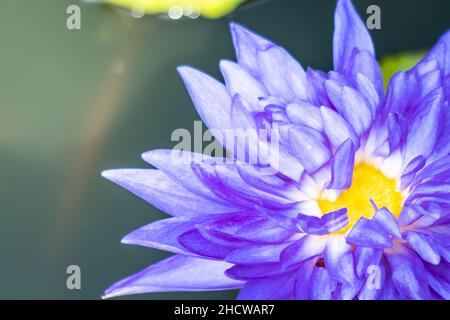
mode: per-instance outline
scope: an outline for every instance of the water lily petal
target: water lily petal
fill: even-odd
[[[379,249],[388,248],[392,246],[392,240],[390,237],[388,232],[384,229],[382,225],[372,220],[367,219],[362,216],[351,230],[347,237],[347,242],[359,246],[370,247]]]
[[[310,293],[311,299],[318,300],[333,300],[333,295],[337,288],[338,282],[330,276],[328,272],[323,268],[314,268],[311,278],[311,291]]]
[[[250,111],[256,112],[257,111],[261,111],[259,104],[259,99],[263,97],[267,97],[268,93],[261,83],[258,81],[251,75],[240,65],[230,61],[224,60],[220,62],[220,68],[231,96],[238,94],[246,101]]]
[[[374,116],[379,110],[380,104],[384,98],[383,89],[381,87],[381,93],[378,91],[379,89],[375,87],[372,81],[365,75],[361,73],[357,73],[356,78],[356,88],[366,99],[372,113]]]
[[[272,263],[280,261],[280,253],[291,243],[282,243],[280,244],[275,244],[263,245],[253,244],[242,247],[235,250],[225,257],[225,261],[235,264],[253,264],[268,263]]]
[[[184,216],[182,217],[176,217],[157,221],[133,231],[122,239],[122,243],[149,247],[172,252],[177,253],[189,254],[189,251],[180,244],[177,239],[179,236],[191,230],[194,230],[196,224],[204,222],[207,220],[211,219],[211,216],[200,216],[188,217]]]
[[[376,211],[376,212],[372,218],[372,220],[378,223],[392,236],[397,239],[401,239],[402,238],[399,224],[396,218],[389,209],[388,209],[384,207]]]
[[[410,161],[405,168],[400,179],[400,186],[401,190],[403,190],[409,186],[411,184],[415,177],[418,171],[422,169],[425,165],[427,159],[426,158],[422,156],[418,156]]]
[[[143,154],[142,157],[145,161],[159,169],[176,182],[193,193],[210,200],[233,207],[234,206],[212,192],[201,180],[193,170],[192,164],[201,163],[204,161],[216,161],[223,164],[226,160],[219,158],[213,158],[202,154],[176,150],[153,150]]]
[[[236,210],[229,206],[225,206],[214,201],[211,201],[189,191],[172,180],[160,170],[148,169],[121,169],[117,170],[110,170],[102,172],[102,176],[113,182],[114,182],[128,190],[161,210],[173,216],[210,214],[231,212]]]
[[[189,67],[179,67],[178,71],[185,84],[198,113],[206,125],[211,130],[215,130],[224,131],[231,128],[230,118],[231,104],[231,97],[224,85],[211,77],[199,71]],[[220,139],[220,137],[215,138]]]
[[[295,155],[306,170],[307,172],[312,173],[316,172],[319,168],[329,161],[331,153],[322,134],[318,130],[303,126],[297,126],[289,130],[289,142]]]
[[[301,65],[294,59],[283,48],[276,46],[269,46],[262,50],[258,50],[256,56],[259,74],[262,81],[271,94],[281,98],[286,102],[291,102],[297,99],[308,100],[309,96],[308,91],[308,85],[306,79],[306,74]]]
[[[403,208],[400,214],[398,221],[399,221],[399,225],[402,227],[408,226],[415,222],[418,219],[424,215],[421,212],[416,209],[416,205],[413,205],[406,203]]]
[[[296,264],[298,263],[319,255],[323,253],[326,245],[326,239],[318,236],[307,235],[290,245],[285,249],[281,253],[280,259],[285,266]]]
[[[383,254],[383,250],[374,248],[372,247],[368,247],[356,246],[355,251],[356,273],[359,278],[361,278],[366,275],[370,266],[378,266],[381,260]]]
[[[366,96],[368,103],[372,106],[371,111],[375,112],[380,102],[383,97],[384,90],[383,79],[381,69],[379,64],[372,52],[356,50],[353,54],[353,58],[351,63],[349,63],[351,69],[349,74],[353,80],[358,84],[358,75],[363,75],[368,78],[370,83],[365,82],[368,90],[371,86],[378,95],[375,97],[371,95]],[[360,84],[363,83],[360,81],[363,81],[361,76],[359,76]]]
[[[438,293],[440,297],[444,298],[446,300],[450,300],[450,283],[446,281],[439,277],[428,274],[427,280],[431,288]]]
[[[311,84],[310,89],[311,100],[315,105],[320,106],[324,106],[331,107],[332,104],[328,97],[325,86],[325,81],[329,79],[326,73],[322,71],[311,69],[313,68],[307,67],[307,81]]]
[[[256,52],[269,46],[273,46],[273,43],[262,36],[255,33],[246,28],[239,24],[235,23],[231,23],[230,28],[236,53],[238,63],[249,71],[253,75],[258,74],[258,68],[256,58]]]
[[[327,184],[326,188],[330,189],[341,190],[350,188],[352,182],[354,165],[355,157],[355,150],[352,142],[349,138],[338,149],[333,157],[332,163],[331,176],[331,181]]]
[[[236,265],[232,267],[226,271],[226,275],[233,279],[242,280],[246,280],[266,278],[266,277],[283,274],[295,270],[296,265],[291,267],[290,269],[286,269],[281,263],[263,263],[265,264],[247,265]]]
[[[339,72],[345,69],[355,47],[361,51],[366,51],[374,55],[375,50],[369,33],[361,19],[352,4],[350,0],[339,0],[337,6],[335,14],[335,27],[333,43],[334,69]]]
[[[446,177],[446,173],[450,173],[450,155],[447,155],[429,164],[422,170],[417,174],[415,181],[419,182],[423,180],[431,178],[438,177],[438,178],[443,176]]]
[[[261,279],[251,280],[247,281],[240,291],[237,300],[285,300],[292,299],[293,295],[295,279],[295,272],[290,272],[292,273],[288,273]]]
[[[124,295],[154,292],[193,291],[227,290],[239,288],[243,286],[243,282],[226,277],[224,271],[232,265],[225,262],[208,260],[180,255],[176,255],[151,266],[127,278],[116,283],[105,291],[104,298],[109,298]]]
[[[423,264],[419,258],[413,254],[404,249],[401,251],[397,251],[387,255],[385,255],[392,273],[392,280],[395,287],[406,299],[419,300],[427,300],[430,296],[429,287],[425,285],[426,281],[426,273]]]
[[[354,264],[352,251],[352,247],[346,243],[346,238],[342,235],[332,235],[334,236],[329,236],[326,248],[324,254],[325,263],[327,271],[330,275],[330,277],[343,284],[349,285],[353,285],[357,282],[354,268]]]
[[[393,153],[396,150],[405,146],[407,137],[407,125],[406,121],[403,116],[397,113],[390,113],[388,116],[388,130],[389,134],[388,137],[389,149],[389,153]]]
[[[422,62],[425,62],[435,60],[439,62],[440,66],[444,70],[444,75],[448,75],[450,72],[450,59],[449,55],[450,47],[450,29],[441,37],[435,46],[429,52],[423,59]]]
[[[350,139],[353,143],[355,149],[358,149],[360,144],[359,139],[356,133],[349,123],[340,115],[336,112],[330,108],[322,106],[320,109],[322,117],[324,129],[325,133],[332,144],[335,148],[339,148],[346,140]]]
[[[338,111],[349,123],[358,135],[362,135],[370,126],[372,124],[373,116],[369,106],[359,92],[352,88],[347,86],[343,86],[332,80],[326,80],[326,88],[331,101]]]
[[[437,251],[433,244],[427,236],[421,233],[408,231],[403,234],[404,237],[415,251],[426,261],[432,264],[436,265],[440,263],[440,255]]]
[[[339,210],[327,213],[320,218],[312,216],[309,216],[300,214],[297,218],[297,222],[301,230],[307,234],[322,235],[339,231],[347,225],[349,221],[346,208],[344,208]]]
[[[190,230],[177,237],[178,242],[184,247],[190,251],[204,257],[209,258],[218,259],[222,260],[229,254],[233,251],[231,248],[213,243],[209,241],[197,230]]]
[[[428,109],[424,109],[414,118],[408,133],[407,139],[406,152],[404,162],[408,163],[417,156],[428,156],[433,151],[440,128],[441,111],[443,102],[443,97],[442,92],[436,92],[436,94],[428,98],[424,103]]]
[[[321,115],[320,108],[307,102],[303,101],[298,101],[298,102],[290,104],[286,106],[286,113],[290,121],[297,124],[307,126],[315,129],[321,131],[323,128],[322,119]]]
[[[261,243],[277,243],[285,241],[293,235],[293,232],[280,227],[275,223],[268,219],[263,219],[258,221],[240,228],[234,235],[237,238],[251,241]]]

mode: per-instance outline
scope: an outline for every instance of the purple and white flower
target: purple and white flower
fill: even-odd
[[[437,44],[411,71],[395,73],[384,93],[383,79],[370,36],[349,0],[339,0],[335,14],[334,55],[334,70],[327,73],[303,67],[283,48],[237,24],[230,24],[238,62],[222,61],[220,66],[226,85],[191,67],[180,67],[179,72],[204,123],[218,132],[240,129],[248,130],[269,129],[279,132],[277,154],[267,152],[265,163],[248,163],[230,150],[234,162],[198,154],[189,154],[190,164],[173,162],[174,150],[155,150],[143,154],[143,159],[157,169],[125,169],[104,171],[103,176],[127,189],[173,217],[152,223],[127,235],[121,242],[170,251],[175,255],[119,282],[106,290],[105,297],[151,292],[227,290],[239,288],[239,299],[450,299],[450,38],[450,32],[446,33]],[[251,141],[257,150],[270,150],[271,139]],[[267,165],[277,169],[274,174],[267,175]],[[217,139],[228,150],[230,141]]]

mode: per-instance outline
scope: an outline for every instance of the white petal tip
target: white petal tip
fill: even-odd
[[[114,179],[117,175],[116,174],[117,170],[105,170],[101,172],[101,176],[106,179],[110,180]]]
[[[182,78],[189,77],[189,75],[193,73],[194,72],[198,72],[197,70],[191,67],[186,65],[181,65],[183,66],[178,66],[177,69],[178,72]]]

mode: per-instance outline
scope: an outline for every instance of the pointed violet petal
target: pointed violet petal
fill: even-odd
[[[415,205],[405,204],[401,212],[398,220],[401,227],[409,226],[422,216],[422,214],[417,210]]]
[[[392,240],[387,231],[383,227],[380,223],[364,218],[360,218],[353,228],[351,230],[347,237],[347,242],[354,245],[359,246],[375,248],[379,249],[390,248],[392,245]]]
[[[162,149],[164,150],[153,150],[145,153],[141,156],[145,161],[154,166],[162,171],[174,181],[190,191],[204,198],[232,207],[234,206],[216,195],[202,182],[192,168],[192,163],[200,163],[206,160],[211,161],[217,161],[221,163],[226,161],[223,159],[214,159],[211,157],[201,154],[184,151]]]
[[[418,173],[415,180],[420,181],[442,175],[447,172],[450,172],[450,155],[447,155],[429,164],[422,170]]]
[[[399,224],[396,218],[391,212],[390,210],[384,207],[376,211],[373,217],[372,216],[372,221],[374,221],[378,223],[392,236],[397,239],[401,239],[401,233]]]
[[[199,255],[204,257],[218,259],[222,259],[226,257],[232,250],[231,248],[219,245],[211,242],[204,238],[198,230],[190,230],[185,233],[179,236],[177,239],[180,244],[188,250]]]
[[[247,225],[259,221],[265,217],[260,215],[262,214],[251,212],[238,212],[240,213],[229,214],[218,216],[213,217],[207,221],[201,224],[198,224],[197,227],[200,231],[204,231],[212,234],[216,236],[224,239],[228,239],[232,237],[238,230]]]
[[[419,64],[414,71],[417,71],[414,75],[417,82],[416,86],[420,87],[420,92],[415,92],[419,101],[425,100],[427,96],[431,95],[433,91],[437,91],[443,87],[442,70],[438,69],[438,64],[434,61],[430,62],[433,69],[430,71],[427,70],[424,74],[421,74],[421,69],[419,68],[423,65]]]
[[[380,116],[384,118],[390,113],[404,114],[404,112],[409,103],[410,96],[409,83],[408,75],[402,71],[395,73],[389,82],[386,95],[386,99],[381,110]]]
[[[299,300],[307,300],[311,299],[312,274],[316,266],[317,259],[313,258],[313,259],[308,260],[301,264],[298,269],[295,282],[294,295],[294,299]]]
[[[259,81],[258,81],[252,76],[240,65],[230,61],[224,60],[220,62],[220,68],[231,96],[238,94],[245,100],[251,112],[262,111],[258,103],[260,98],[269,96],[266,90]]]
[[[272,42],[259,35],[240,25],[236,23],[231,23],[230,28],[232,36],[237,58],[238,63],[249,71],[254,75],[258,73],[256,58],[255,59],[257,50],[260,50],[274,45]]]
[[[198,291],[226,290],[239,288],[243,286],[243,282],[231,279],[224,275],[224,271],[232,265],[225,262],[208,260],[180,255],[176,255],[149,267],[125,279],[118,282],[105,291],[103,298],[110,298],[123,295],[147,293],[152,292]]]
[[[265,264],[247,265],[236,265],[232,267],[226,271],[226,275],[233,279],[241,280],[258,279],[265,278],[265,277],[277,275],[292,271],[295,269],[295,266],[287,270],[281,263],[263,263]]]
[[[364,280],[363,285],[358,295],[358,300],[379,300],[380,295],[386,290],[387,284],[390,282],[389,275],[388,275],[383,261],[381,261],[382,254],[382,250],[375,250],[378,254],[372,256],[376,256],[376,260],[367,262],[371,264],[364,267],[362,274]],[[370,248],[362,248],[366,249],[370,250]]]
[[[362,75],[366,77],[369,81],[368,87],[372,87],[376,91],[377,96],[372,98],[369,102],[373,107],[372,111],[375,112],[381,99],[384,95],[383,83],[383,79],[381,69],[375,57],[372,52],[364,51],[357,51],[351,64],[351,70],[350,74],[354,80],[354,81],[358,81],[358,75]],[[366,99],[371,97],[369,94]]]
[[[230,122],[231,98],[227,90],[224,85],[211,77],[199,71],[189,67],[179,67],[178,71],[182,78],[185,84],[198,113],[208,128],[212,130],[224,131],[231,128]],[[221,137],[215,137],[218,139]]]
[[[159,170],[149,169],[119,169],[117,170],[110,170],[102,172],[102,176],[126,189],[163,211],[173,216],[210,214],[230,212],[236,210],[201,197],[187,190],[172,180]]]
[[[268,219],[263,219],[256,222],[247,225],[239,229],[233,236],[239,239],[246,240],[259,243],[268,243],[266,244],[283,242],[292,236],[293,232],[280,227],[276,224]]]
[[[438,60],[444,72],[444,75],[448,75],[450,72],[450,58],[449,54],[450,50],[450,29],[441,37],[433,49],[431,49],[427,55],[423,58],[422,62],[426,62],[432,60]]]
[[[320,109],[322,117],[324,129],[326,135],[335,148],[339,148],[346,140],[351,139],[356,150],[359,148],[359,139],[356,133],[349,123],[340,115],[336,112],[330,108],[322,106]]]
[[[446,198],[450,196],[450,182],[438,182],[428,181],[430,182],[425,182],[421,184],[410,193],[408,199],[406,199],[410,201],[424,197],[431,196],[438,197],[442,197]]]
[[[191,230],[195,230],[195,225],[206,221],[214,217],[200,216],[189,217],[183,216],[156,221],[150,224],[133,231],[122,239],[122,243],[144,246],[172,252],[186,254],[187,250],[178,242],[177,238],[181,235]]]
[[[308,90],[308,86],[306,78],[306,74],[301,65],[283,49],[277,46],[271,46],[257,52],[257,59],[258,71],[261,79],[265,86],[272,95],[280,97],[286,102],[291,102],[296,99],[307,100],[309,97]]]
[[[355,281],[351,283],[347,284],[348,283],[341,284],[339,288],[335,293],[334,291],[334,299],[343,300],[353,300],[361,290],[363,283],[364,282],[359,279],[355,279]]]
[[[239,300],[285,300],[292,299],[293,295],[294,286],[295,280],[295,272],[292,272],[260,279],[251,280],[247,281],[245,285],[241,289],[237,298]]]
[[[323,128],[322,119],[321,115],[320,108],[307,102],[301,101],[302,102],[298,102],[290,104],[286,106],[286,113],[290,121],[297,124],[307,126],[315,129],[321,131]]]
[[[230,115],[231,115],[230,121],[233,128],[235,129],[252,130],[249,135],[246,135],[251,139],[250,143],[257,144],[258,134],[256,130],[258,129],[255,120],[252,115],[245,107],[242,98],[239,94],[235,94],[232,99]],[[229,150],[231,151],[236,152],[233,150]],[[225,137],[228,138],[228,135]]]
[[[395,253],[385,255],[390,267],[392,280],[395,287],[405,299],[418,300],[425,300],[429,299],[430,295],[429,287],[426,285],[426,271],[420,258],[409,252],[393,252]],[[403,251],[407,249],[399,249]]]
[[[423,156],[427,157],[432,151],[434,147],[441,127],[440,126],[441,111],[443,102],[442,92],[438,92],[425,100],[424,105],[428,106],[420,112],[413,120],[408,132],[406,148],[405,163],[409,163],[413,159],[418,156]]]
[[[231,165],[221,164],[217,165],[205,162],[201,164],[196,164],[194,168],[205,184],[218,195],[223,198],[242,206],[252,207],[256,204],[269,208],[287,208],[292,206],[293,201],[260,190],[249,185],[242,179],[237,170],[235,165]]]
[[[405,189],[411,184],[415,177],[418,171],[422,169],[425,165],[427,159],[426,158],[422,156],[418,156],[410,161],[405,168],[400,179],[400,189],[403,190]]]
[[[426,261],[434,265],[438,265],[440,262],[440,254],[434,246],[430,239],[425,235],[418,232],[408,231],[403,234],[405,239],[418,254]]]
[[[389,150],[390,154],[400,147],[404,147],[406,141],[407,135],[407,127],[406,120],[400,114],[396,113],[390,113],[388,116],[388,127],[389,137],[388,135]]]
[[[346,208],[344,208],[333,212],[327,213],[320,218],[316,217],[299,214],[297,218],[300,229],[304,232],[310,234],[320,235],[324,235],[329,233],[333,233],[338,231],[345,227],[349,222]]]
[[[324,256],[326,268],[331,278],[343,284],[351,285],[356,283],[356,276],[354,268],[354,264],[352,251],[352,247],[346,243],[345,236],[341,235],[333,235],[328,237],[327,245],[325,249]]]
[[[341,85],[333,80],[326,80],[326,88],[331,101],[338,111],[349,123],[358,135],[362,135],[372,124],[373,116],[369,106],[362,95],[354,89],[350,87]]]
[[[384,94],[383,87],[381,87],[381,93],[377,91],[377,89],[369,78],[361,73],[356,74],[356,88],[366,99],[371,111],[372,115],[375,115],[380,109],[380,104],[384,98]]]
[[[314,269],[311,278],[311,289],[310,295],[312,300],[333,300],[333,291],[335,293],[338,282],[330,276],[326,269],[318,267]]]
[[[349,139],[342,144],[333,156],[331,174],[331,181],[326,185],[327,189],[334,189],[341,190],[350,188],[352,182],[354,165],[355,157],[355,150],[352,141]]]
[[[370,266],[378,266],[382,258],[383,250],[367,247],[356,246],[355,249],[356,275],[360,278],[367,275]]]
[[[277,175],[270,175],[266,174],[266,170],[258,166],[238,163],[236,167],[240,176],[246,183],[263,191],[271,193],[287,199],[295,200],[300,199],[301,193],[294,183],[281,178]]]
[[[440,296],[446,300],[450,300],[450,283],[445,281],[438,277],[431,274],[429,274],[427,278],[429,284],[432,289],[437,292]]]
[[[303,126],[296,126],[289,130],[289,142],[293,152],[308,173],[314,173],[321,167],[328,162],[331,156],[331,153],[322,134],[318,130]]]
[[[263,245],[253,244],[249,245],[233,250],[230,254],[225,257],[225,261],[235,264],[253,264],[268,263],[272,263],[280,261],[280,253],[291,243],[283,243],[279,244],[275,244]]]
[[[261,159],[262,155],[259,150],[259,132],[256,126],[255,120],[250,112],[245,109],[244,102],[240,96],[237,94],[232,98],[231,115],[231,124],[234,130],[230,130],[225,133],[224,145],[232,157],[240,162],[251,164],[257,164],[261,161],[267,161],[267,159]]]
[[[307,79],[310,84],[310,94],[312,97],[312,101],[315,105],[320,106],[326,106],[330,107],[332,104],[327,95],[325,86],[325,82],[328,78],[327,74],[321,71],[312,69],[313,68],[307,68]]]
[[[245,109],[239,96],[235,95],[232,102],[231,121],[232,125],[236,130],[226,134],[226,141],[225,145],[231,154],[242,163],[247,164],[255,164],[266,167],[267,174],[274,175],[277,171],[294,180],[298,180],[303,172],[303,168],[298,160],[290,153],[288,149],[281,144],[280,130],[276,129],[267,129],[259,130],[252,115]]]
[[[280,259],[284,266],[288,266],[297,264],[301,262],[322,254],[325,248],[326,244],[326,239],[318,236],[311,235],[307,235],[288,246],[281,254]]]
[[[335,27],[333,43],[334,69],[337,71],[342,71],[348,63],[354,49],[356,48],[362,51],[367,51],[373,55],[374,55],[374,47],[369,33],[361,19],[357,13],[350,0],[339,0],[337,6],[335,14]]]

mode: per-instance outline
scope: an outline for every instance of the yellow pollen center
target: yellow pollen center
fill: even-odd
[[[333,202],[323,199],[318,201],[320,208],[324,214],[338,210],[346,207],[349,221],[347,226],[336,233],[343,234],[353,227],[361,217],[371,218],[376,211],[370,201],[371,198],[378,208],[386,207],[393,213],[395,217],[399,216],[402,206],[402,194],[396,190],[396,179],[389,179],[381,173],[378,169],[367,163],[360,163],[354,167],[352,186],[348,189],[343,191],[339,197]]]

